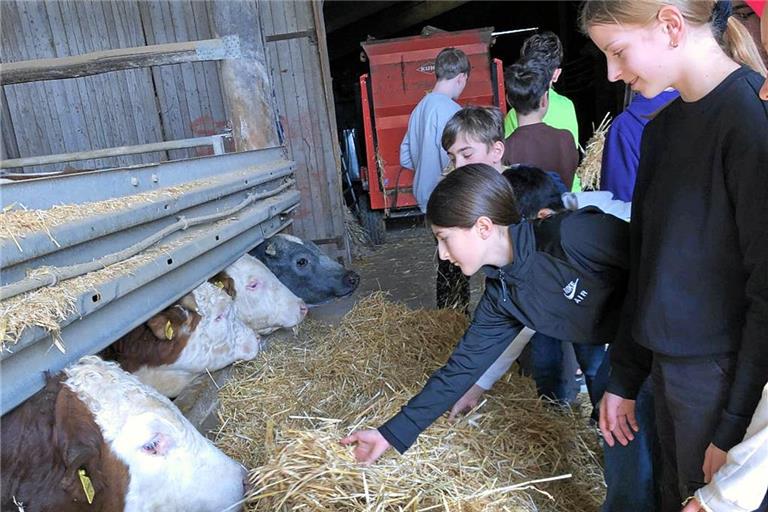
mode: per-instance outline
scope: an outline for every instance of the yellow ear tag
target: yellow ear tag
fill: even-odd
[[[92,505],[95,494],[95,491],[91,479],[87,475],[85,469],[78,469],[78,475],[88,502],[88,503]]]
[[[224,283],[221,281],[216,280],[213,284],[217,287],[221,289],[225,288],[224,287]]]
[[[167,322],[165,326],[165,335],[167,339],[167,340],[171,340],[173,337],[174,331],[172,325],[170,321],[167,321]]]

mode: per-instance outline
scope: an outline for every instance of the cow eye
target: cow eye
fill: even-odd
[[[307,265],[308,264],[308,260],[305,258],[299,258],[296,263],[298,267],[303,267]]]
[[[157,438],[156,438],[151,441],[147,443],[142,446],[142,450],[148,453],[153,455],[157,454],[157,449],[159,442]]]

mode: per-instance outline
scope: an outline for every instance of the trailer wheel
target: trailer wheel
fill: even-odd
[[[386,234],[386,228],[383,213],[380,211],[370,209],[369,197],[366,195],[361,195],[358,202],[359,208],[359,215],[361,223],[367,234],[371,242],[375,245],[380,245],[385,242]]]

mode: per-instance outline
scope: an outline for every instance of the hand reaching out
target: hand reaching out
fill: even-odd
[[[449,414],[448,418],[450,421],[454,421],[458,415],[465,413],[476,407],[479,402],[479,400],[485,391],[483,388],[475,384],[455,403]]]
[[[389,442],[384,438],[378,430],[373,429],[371,430],[362,430],[354,432],[340,441],[341,445],[348,445],[356,442],[354,454],[357,461],[367,466],[375,462],[390,446]]]

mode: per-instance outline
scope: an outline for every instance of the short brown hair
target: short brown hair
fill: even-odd
[[[428,202],[426,216],[427,222],[435,226],[468,228],[473,226],[479,217],[486,216],[496,224],[505,226],[519,223],[521,218],[512,186],[495,168],[485,164],[470,164],[458,168],[442,180],[433,191]]]
[[[440,51],[435,61],[435,74],[437,80],[448,80],[454,78],[463,72],[469,75],[471,67],[467,56],[463,51],[455,48],[449,47]]]
[[[441,142],[443,149],[447,150],[453,145],[460,134],[473,140],[490,146],[498,141],[504,142],[503,131],[503,116],[500,110],[496,107],[467,106],[455,113],[447,123],[442,133]]]

